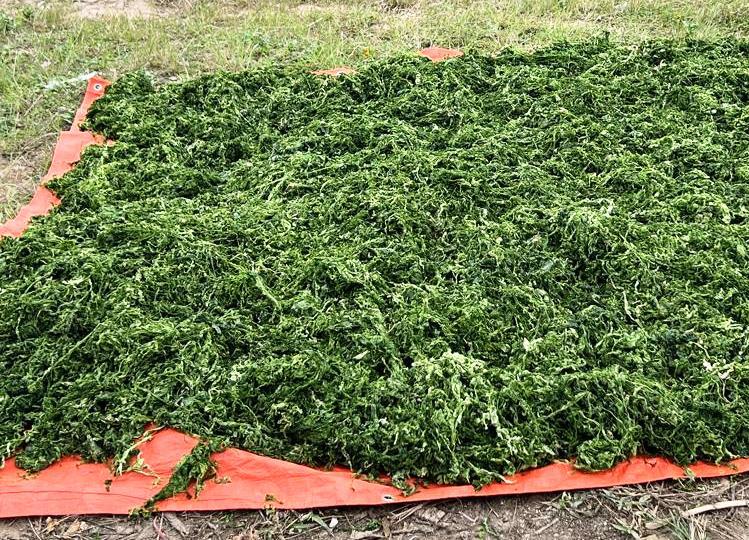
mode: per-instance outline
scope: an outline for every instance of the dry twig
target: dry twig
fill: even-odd
[[[749,499],[737,500],[723,501],[711,504],[707,504],[684,511],[681,513],[682,517],[692,517],[704,513],[718,510],[742,507],[746,507],[749,506]]]

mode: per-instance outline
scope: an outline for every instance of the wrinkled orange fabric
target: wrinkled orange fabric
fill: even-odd
[[[272,508],[295,509],[389,504],[454,498],[525,494],[608,487],[688,477],[710,478],[749,472],[749,459],[738,459],[721,466],[698,462],[685,469],[664,458],[639,456],[627,460],[606,471],[591,473],[579,471],[569,462],[559,462],[506,477],[506,482],[490,484],[478,490],[466,485],[439,485],[419,486],[413,494],[405,496],[397,489],[387,484],[362,479],[347,469],[320,470],[231,448],[213,455],[217,465],[217,476],[206,483],[199,495],[184,493],[159,503],[157,509],[163,511],[205,511]],[[109,464],[84,463],[77,457],[65,457],[37,474],[29,474],[16,466],[14,459],[9,459],[0,472],[0,518],[40,515],[99,514],[125,514],[142,506],[165,486],[180,459],[191,452],[199,440],[172,429],[161,429],[145,439],[138,447],[143,466],[115,477]],[[71,169],[87,145],[104,142],[99,138],[78,128],[92,102],[103,94],[108,82],[96,77],[90,80],[83,102],[77,113],[71,130],[60,135],[47,179],[57,176]],[[59,201],[51,191],[41,186],[29,204],[20,211],[17,217],[0,227],[0,235],[18,236],[27,228],[31,217],[47,214]],[[461,55],[460,51],[430,47],[420,53],[435,61]],[[319,71],[327,76],[348,73],[349,68]]]
[[[110,83],[99,77],[92,77],[88,82],[87,88],[82,102],[74,117],[70,130],[60,133],[55,147],[51,164],[47,173],[42,179],[42,184],[36,190],[30,202],[21,208],[15,217],[0,226],[0,237],[4,236],[19,237],[28,227],[32,218],[48,214],[54,206],[58,205],[60,201],[50,190],[43,185],[46,181],[62,175],[71,169],[79,159],[84,148],[91,144],[100,144],[104,142],[102,138],[89,132],[80,131],[80,127],[91,104],[97,99],[103,95],[106,88]]]

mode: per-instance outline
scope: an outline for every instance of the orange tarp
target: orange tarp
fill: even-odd
[[[89,81],[82,103],[75,115],[70,130],[60,133],[55,147],[51,164],[47,173],[42,179],[42,183],[68,172],[79,159],[84,148],[91,144],[101,144],[103,139],[89,132],[80,131],[80,126],[91,104],[103,94],[110,82],[98,77],[92,77]],[[15,217],[0,226],[0,237],[5,236],[19,237],[27,228],[32,218],[48,214],[51,209],[61,202],[48,188],[41,185],[35,192],[30,202],[21,208]]]
[[[709,478],[749,472],[749,459],[737,459],[724,466],[696,463],[685,469],[664,458],[639,456],[629,459],[606,471],[588,473],[577,470],[570,462],[559,462],[506,477],[506,482],[494,483],[477,490],[470,486],[431,485],[418,487],[414,494],[407,496],[388,484],[362,479],[347,469],[320,470],[231,448],[212,456],[218,465],[216,478],[209,481],[197,497],[189,493],[180,494],[157,505],[159,511],[180,511],[278,508],[287,509],[375,505],[466,497],[525,494],[606,487],[688,477]],[[171,429],[163,429],[146,438],[139,448],[142,467],[115,477],[108,464],[83,463],[78,457],[65,457],[37,474],[29,474],[17,467],[11,458],[0,471],[0,518],[40,515],[97,514],[125,514],[142,506],[165,486],[179,460],[193,449],[198,439]],[[91,79],[70,131],[61,133],[46,181],[71,169],[87,145],[103,142],[101,138],[80,130],[79,126],[92,102],[103,94],[108,82],[96,77]],[[31,218],[47,214],[60,200],[45,187],[40,187],[29,204],[24,207],[14,219],[0,226],[0,235],[19,236],[27,228]],[[459,51],[429,47],[420,53],[434,61],[459,55]],[[351,72],[349,67],[318,72],[332,76]]]

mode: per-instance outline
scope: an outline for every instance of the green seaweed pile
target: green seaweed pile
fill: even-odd
[[[320,77],[294,66],[266,66],[239,73],[220,73],[157,88],[143,72],[123,77],[94,105],[86,127],[116,141],[113,145],[89,148],[75,169],[50,185],[63,202],[49,217],[37,219],[22,238],[0,241],[0,457],[16,456],[20,465],[35,471],[67,453],[94,460],[125,459],[148,421],[263,454],[319,466],[341,463],[359,471],[443,482],[484,483],[514,472],[574,456],[582,469],[604,469],[636,453],[669,456],[685,465],[699,458],[720,462],[749,452],[749,43],[734,39],[716,42],[650,42],[633,48],[601,38],[580,43],[563,43],[531,53],[507,50],[495,57],[472,54],[435,64],[413,54],[368,63],[350,76]]]

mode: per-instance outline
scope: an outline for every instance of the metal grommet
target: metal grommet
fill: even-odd
[[[391,495],[383,495],[383,500],[387,502],[391,502],[395,500],[395,498]]]
[[[99,91],[102,90],[102,86],[101,83],[95,83],[93,87],[95,91]]]

